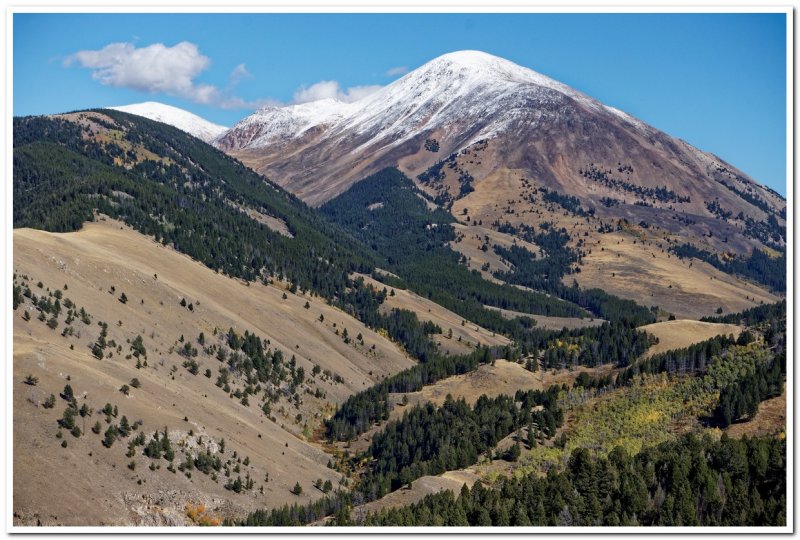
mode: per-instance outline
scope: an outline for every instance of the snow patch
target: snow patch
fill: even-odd
[[[143,117],[170,125],[190,134],[208,143],[222,135],[228,128],[208,121],[194,114],[179,108],[156,102],[146,102],[122,106],[106,107],[109,109],[116,110]]]
[[[351,146],[351,152],[357,154],[371,147],[393,148],[421,134],[439,129],[470,131],[473,123],[482,122],[472,140],[492,138],[504,132],[514,125],[537,125],[550,115],[557,115],[567,108],[570,99],[591,110],[603,113],[607,112],[643,131],[647,126],[620,110],[605,106],[596,100],[546,76],[502,58],[478,51],[458,51],[438,57],[379,90],[356,101],[347,103],[330,98],[296,105],[263,108],[240,122],[214,142],[220,147],[238,149],[258,148],[304,136],[311,130],[318,141],[342,136],[358,143]]]

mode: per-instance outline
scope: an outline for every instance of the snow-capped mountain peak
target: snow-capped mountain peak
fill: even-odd
[[[565,137],[579,137],[573,126],[580,124],[589,134],[600,124],[638,139],[652,140],[657,131],[620,110],[608,106],[554,79],[508,60],[481,51],[463,50],[439,56],[374,92],[352,103],[329,99],[289,105],[265,107],[245,118],[215,140],[213,144],[264,173],[275,177],[313,204],[324,201],[343,190],[350,183],[381,166],[401,164],[409,174],[417,174],[447,155],[460,152],[480,141],[499,141],[497,148],[509,151],[505,141],[530,141],[540,139],[543,133],[563,132]],[[425,151],[427,140],[436,140],[436,152]]]
[[[355,102],[345,103],[331,98],[299,104],[263,108],[241,121],[214,143],[226,150],[261,148],[301,137],[310,132],[322,137],[332,137],[345,132],[372,136],[361,141],[362,146],[372,144],[377,140],[386,140],[390,146],[396,146],[422,132],[432,132],[447,126],[464,123],[464,119],[493,119],[474,131],[474,136],[462,142],[467,145],[481,138],[490,138],[507,129],[511,123],[536,114],[534,104],[561,102],[567,97],[592,110],[611,112],[632,125],[641,126],[636,120],[621,111],[608,107],[558,81],[502,58],[481,51],[465,50],[441,55],[379,90]]]
[[[170,125],[188,133],[204,141],[209,143],[224,133],[228,128],[211,122],[185,110],[157,102],[145,102],[141,103],[122,106],[106,107],[108,108],[140,116]]]

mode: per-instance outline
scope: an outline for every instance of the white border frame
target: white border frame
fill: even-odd
[[[421,0],[408,0],[402,3],[376,6],[369,0],[353,0],[341,5],[303,1],[291,4],[263,1],[240,0],[238,5],[230,7],[210,4],[208,0],[201,0],[191,4],[185,1],[166,6],[156,0],[144,0],[136,5],[111,6],[98,0],[84,0],[81,6],[29,4],[19,0],[17,5],[5,6],[6,52],[4,60],[6,86],[4,146],[6,178],[4,194],[5,204],[3,245],[5,249],[4,282],[0,296],[4,305],[6,366],[4,412],[6,443],[2,450],[6,466],[5,499],[3,507],[7,533],[151,534],[268,533],[281,535],[308,534],[428,534],[432,533],[465,534],[573,534],[578,533],[623,534],[735,534],[794,533],[794,305],[794,129],[794,9],[792,5],[759,6],[739,1],[706,0],[702,6],[688,0],[671,1],[668,5],[644,5],[627,0],[617,0],[612,6],[597,0],[585,0],[582,5],[562,6],[531,1],[503,0],[502,4],[490,6],[474,1],[438,0],[433,5]],[[34,527],[14,526],[12,517],[13,481],[12,405],[13,377],[13,316],[7,308],[10,304],[10,283],[13,273],[12,138],[13,86],[13,15],[17,13],[327,13],[516,13],[786,13],[787,56],[786,60],[787,162],[787,253],[791,255],[788,259],[787,314],[788,335],[787,352],[787,525],[783,527],[443,527],[270,527],[226,528],[176,527]]]

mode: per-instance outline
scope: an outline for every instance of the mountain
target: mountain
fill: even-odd
[[[506,270],[525,264],[525,253],[513,255],[498,244],[530,240],[542,226],[566,230],[578,264],[565,270],[563,284],[597,288],[681,316],[695,318],[712,314],[714,310],[739,311],[764,302],[773,302],[785,288],[786,200],[726,162],[537,72],[480,51],[460,51],[438,57],[367,97],[349,104],[330,99],[297,105],[264,108],[242,120],[214,142],[217,147],[270,178],[311,205],[320,206],[376,172],[394,166],[413,180],[430,203],[448,211],[457,222],[458,240],[451,243],[482,276],[531,287],[534,282]],[[500,242],[482,240],[505,235]]]
[[[208,121],[194,114],[179,108],[156,102],[145,102],[141,103],[107,108],[125,112],[168,124],[192,135],[206,142],[210,142],[225,132],[228,128]]]
[[[311,204],[320,204],[346,189],[353,182],[387,166],[397,165],[413,178],[443,158],[487,140],[489,146],[482,153],[482,174],[500,167],[523,169],[545,184],[598,201],[607,192],[581,173],[592,166],[631,166],[635,170],[623,180],[651,188],[681,184],[681,192],[695,199],[680,208],[706,214],[702,199],[709,194],[720,195],[721,204],[738,202],[732,188],[762,197],[768,207],[779,210],[785,204],[778,195],[757,184],[731,166],[649,126],[623,112],[603,104],[563,84],[507,60],[477,51],[459,51],[438,57],[373,94],[350,104],[330,99],[285,107],[265,107],[238,123],[216,141],[215,145],[272,177]],[[747,208],[756,215],[763,216],[760,208]],[[719,187],[725,181],[730,188]]]
[[[677,206],[691,202],[664,185],[652,190],[608,178],[633,172],[620,164],[616,171],[587,168],[582,177],[639,198],[595,208],[589,200],[549,187],[521,169],[498,168],[481,174],[485,139],[436,162],[413,180],[393,166],[371,174],[315,210],[223,152],[172,126],[120,111],[102,109],[13,119],[13,301],[14,523],[18,525],[283,525],[394,522],[414,499],[417,524],[785,524],[785,436],[786,302],[723,315],[698,333],[696,321],[646,324],[676,316],[718,313],[774,301],[786,284],[781,213],[750,193],[749,198],[770,217],[741,229],[716,201],[706,222],[717,227],[701,240],[693,226],[702,216],[683,214],[671,230],[665,200]],[[705,489],[721,475],[731,479],[725,493],[749,493],[733,511],[720,507],[718,493]],[[606,479],[619,476],[636,489],[596,497]],[[691,482],[640,473],[631,466],[668,472],[684,467]],[[712,244],[762,247],[747,254],[710,252]],[[640,208],[648,220],[664,215],[664,226],[623,217]],[[702,438],[709,424],[727,430],[728,438]],[[684,506],[649,501],[659,491],[662,499],[700,501]],[[657,335],[674,350],[653,354]],[[507,512],[485,511],[501,496]],[[430,139],[425,151],[437,155],[440,143]],[[729,460],[730,456],[752,456],[752,463]],[[531,469],[522,479],[517,461]]]

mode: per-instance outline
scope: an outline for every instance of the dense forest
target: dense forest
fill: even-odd
[[[535,473],[501,479],[497,485],[486,487],[480,482],[462,488],[458,496],[447,490],[427,496],[418,503],[369,514],[356,522],[351,512],[354,502],[353,493],[342,491],[306,505],[293,504],[270,510],[257,510],[238,522],[230,521],[230,525],[257,526],[295,526],[309,524],[331,515],[330,525],[403,526],[756,526],[786,525],[786,442],[774,437],[733,439],[723,434],[719,440],[688,434],[677,440],[646,449],[634,456],[617,447],[606,457],[594,457],[589,450],[579,449],[571,454],[563,470],[551,469],[547,476]]]
[[[787,310],[786,300],[784,299],[774,304],[770,304],[754,307],[739,313],[734,313],[712,317],[704,317],[700,320],[707,322],[713,322],[731,324],[742,324],[746,326],[755,326],[767,321],[785,321]]]
[[[714,419],[723,428],[744,417],[752,419],[758,411],[759,403],[767,399],[781,395],[783,391],[784,380],[786,373],[786,355],[784,350],[769,363],[765,363],[758,366],[754,373],[747,374],[723,388],[720,393],[719,403],[714,412]]]
[[[457,497],[447,490],[426,497],[417,504],[369,514],[362,524],[385,526],[458,525],[529,526],[667,526],[786,525],[786,442],[773,438],[732,439],[724,435],[717,441],[688,434],[675,443],[667,443],[632,456],[618,448],[606,458],[593,456],[589,450],[581,449],[572,453],[565,469],[559,472],[553,470],[544,477],[536,473],[519,478],[506,478],[496,488],[485,488],[479,481],[470,489],[465,486]]]
[[[653,355],[644,360],[638,362],[618,375],[618,382],[623,383],[641,374],[652,374],[665,372],[671,374],[691,374],[705,371],[707,365],[712,359],[737,342],[730,336],[721,335],[692,345],[686,348],[676,349]]]
[[[359,249],[346,232],[324,220],[302,202],[223,153],[173,127],[117,111],[102,110],[108,121],[102,120],[94,128],[57,118],[41,117],[14,118],[14,152],[13,167],[14,227],[32,227],[56,232],[73,231],[92,219],[94,210],[122,220],[144,234],[189,255],[213,269],[250,281],[271,276],[287,278],[299,287],[333,299],[348,287],[348,273],[372,271],[367,251]],[[235,204],[283,220],[293,238],[283,236],[236,208]],[[92,129],[106,130],[103,134],[113,141],[98,143]],[[146,152],[150,159],[138,159],[138,155]]]
[[[541,431],[547,439],[555,434],[555,430],[563,421],[563,415],[557,406],[557,397],[560,387],[553,387],[546,392],[536,391],[520,392],[514,397],[502,395],[492,399],[482,395],[472,408],[462,399],[456,401],[449,396],[441,407],[428,403],[405,412],[401,420],[391,422],[380,432],[375,434],[367,452],[373,459],[368,471],[363,477],[357,489],[363,493],[366,500],[374,500],[422,476],[439,474],[471,465],[477,462],[479,455],[494,447],[498,442],[516,430],[526,426],[532,431]],[[532,411],[536,406],[543,406],[542,410]]]

